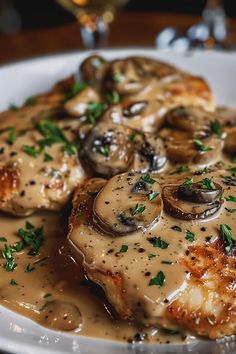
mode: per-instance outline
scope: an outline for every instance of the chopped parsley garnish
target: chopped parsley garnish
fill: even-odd
[[[15,251],[12,247],[5,244],[4,250],[2,251],[2,255],[6,262],[4,265],[5,270],[9,272],[13,271],[17,266],[17,265],[14,260],[13,256],[13,252],[15,252]]]
[[[155,180],[151,178],[149,174],[142,176],[141,179],[142,180],[148,183],[149,184],[154,184],[155,182]]]
[[[155,199],[160,193],[159,192],[155,192],[151,191],[148,195],[148,199],[151,201]]]
[[[10,284],[11,285],[15,286],[19,284],[13,279],[11,279]]]
[[[82,91],[87,87],[87,84],[86,84],[82,82],[75,82],[71,87],[70,91],[67,93],[64,99],[64,102],[74,97]]]
[[[26,220],[25,226],[27,230],[31,230],[34,229],[34,225],[27,221]]]
[[[221,224],[220,227],[221,234],[223,235],[224,240],[227,244],[227,246],[225,248],[226,253],[230,253],[232,251],[233,247],[234,244],[236,240],[232,233],[232,229],[226,224]]]
[[[131,141],[134,145],[136,141],[137,134],[132,134],[129,138],[130,142]]]
[[[218,120],[214,120],[216,121],[211,122],[210,127],[212,131],[213,132],[220,138],[222,138],[222,134],[223,134],[221,126]]]
[[[58,143],[62,144],[65,152],[70,156],[76,153],[76,147],[74,143],[69,141],[66,137],[62,129],[57,126],[52,122],[48,120],[44,120],[36,123],[36,128],[44,137],[44,139],[39,140],[38,143],[41,149],[41,150],[48,146],[52,146],[53,144]]]
[[[213,150],[212,149],[212,148],[205,145],[204,144],[200,139],[194,139],[193,143],[195,148],[199,151],[205,152]]]
[[[18,230],[18,235],[21,239],[22,240],[12,245],[7,245],[6,243],[3,252],[2,250],[2,255],[5,260],[8,261],[4,264],[4,268],[8,271],[13,271],[16,267],[17,265],[14,260],[13,254],[17,252],[21,252],[23,250],[27,247],[30,246],[29,255],[34,256],[37,254],[43,242],[44,237],[43,228],[44,227],[36,228],[29,222],[27,221],[26,220],[25,229],[22,228]]]
[[[205,174],[209,172],[209,168],[208,167],[204,167],[204,168],[199,170],[194,173],[197,175],[201,175]]]
[[[156,286],[161,287],[164,285],[165,280],[165,276],[163,272],[161,271],[159,271],[155,277],[150,279],[149,284],[147,285],[151,286],[156,285]]]
[[[234,202],[236,202],[236,197],[235,196],[231,196],[231,195],[227,197],[225,197],[226,202],[227,201]]]
[[[181,185],[189,188],[192,186],[193,182],[193,178],[191,177],[192,178],[187,178],[183,184]]]
[[[0,242],[7,242],[7,239],[4,237],[0,237]]]
[[[225,207],[225,210],[230,213],[232,213],[236,212],[236,208],[229,208]]]
[[[119,73],[115,73],[112,78],[113,81],[117,83],[122,83],[123,82],[125,78],[124,75],[123,75]]]
[[[34,105],[37,103],[37,97],[33,96],[31,96],[27,98],[24,104],[29,106]]]
[[[106,100],[110,105],[119,103],[120,99],[120,96],[118,92],[113,90],[114,91],[109,92],[106,96]]]
[[[176,225],[174,226],[172,226],[171,229],[173,229],[173,230],[178,232],[182,232],[182,228],[180,226]]]
[[[150,237],[152,238],[148,238],[148,241],[154,246],[152,247],[156,247],[159,248],[164,249],[168,248],[169,245],[170,244],[161,239],[161,237]]]
[[[226,170],[230,172],[233,174],[236,174],[236,167],[232,167]]]
[[[89,102],[87,106],[86,114],[89,122],[94,125],[100,117],[104,111],[107,107],[107,105],[103,103],[95,102]]]
[[[181,166],[179,167],[175,170],[170,173],[170,175],[179,174],[187,172],[191,171],[190,170],[188,166]]]
[[[194,242],[195,240],[195,234],[189,230],[186,230],[185,239],[189,241],[190,242]]]
[[[26,274],[27,273],[31,272],[35,270],[35,267],[33,267],[29,264],[28,264],[25,269]]]
[[[18,109],[17,105],[13,103],[12,102],[9,106],[9,110],[13,111],[17,111]]]
[[[34,256],[38,254],[39,250],[42,245],[44,238],[44,236],[43,227],[37,228],[30,228],[32,229],[27,228],[27,224],[25,229],[22,228],[18,230],[18,236],[21,237],[24,243],[25,247],[28,246],[32,247],[31,248],[28,254],[32,256]]]
[[[151,253],[148,255],[148,259],[150,260],[156,257],[156,255]]]
[[[140,204],[141,205],[137,204],[136,205],[131,211],[131,213],[134,217],[134,215],[141,214],[145,211],[146,207]]]
[[[44,153],[44,162],[52,161],[53,159],[53,157],[49,154],[48,153]]]
[[[33,146],[25,145],[22,148],[23,151],[30,156],[31,156],[35,158],[39,156],[40,152],[40,150]]]
[[[107,145],[102,145],[96,150],[105,157],[108,157],[109,155],[109,146]]]
[[[120,249],[119,253],[124,253],[128,251],[128,245],[122,245]]]
[[[15,129],[11,127],[10,129],[9,127],[9,129],[8,143],[11,145],[13,145],[16,139],[16,134]]]
[[[214,183],[211,179],[207,178],[203,179],[200,183],[200,185],[202,189],[215,190],[216,188],[215,184]]]

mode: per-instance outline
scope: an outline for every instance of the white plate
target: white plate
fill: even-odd
[[[223,354],[236,353],[236,341],[226,339],[217,343],[213,342],[200,340],[193,344],[187,346],[179,345],[130,345],[104,340],[100,340],[51,331],[42,327],[28,319],[18,315],[0,306],[0,350],[18,354],[57,354],[67,353],[90,354],[122,354],[161,353],[170,354],[179,353]],[[80,62],[87,56],[89,52],[63,54],[35,59],[0,67],[0,111],[6,109],[10,103],[21,104],[27,97],[50,89],[55,82],[77,71]],[[218,104],[223,105],[236,106],[236,55],[232,54],[209,52],[196,52],[189,54],[184,54],[165,51],[161,52],[155,50],[139,49],[130,50],[113,50],[101,52],[108,59],[130,55],[143,55],[162,59],[194,73],[206,77],[214,92]]]

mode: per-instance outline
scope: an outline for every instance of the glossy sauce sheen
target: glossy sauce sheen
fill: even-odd
[[[25,220],[29,221],[36,227],[43,226],[45,231],[45,240],[39,254],[33,257],[27,255],[27,250],[20,253],[15,254],[15,261],[18,267],[12,272],[7,272],[3,267],[5,261],[1,258],[0,277],[0,300],[1,304],[47,327],[89,336],[121,340],[132,340],[140,328],[134,324],[123,321],[119,321],[109,314],[110,310],[101,291],[87,282],[80,267],[74,260],[66,236],[66,221],[63,217],[52,212],[42,212],[27,218],[19,218],[9,217],[1,214],[0,219],[1,229],[9,244],[20,241],[17,235],[18,229],[25,226]],[[168,341],[172,339],[181,340],[179,334],[170,337],[166,334],[157,334],[157,330],[149,329],[150,339],[156,342]],[[29,272],[24,272],[28,264],[35,270]],[[1,250],[5,244],[1,241]]]

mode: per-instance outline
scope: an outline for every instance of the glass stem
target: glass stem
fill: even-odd
[[[226,15],[224,10],[223,3],[221,0],[208,0],[205,8],[204,9],[202,14],[203,20],[207,25],[210,31],[210,35],[218,42],[222,42],[226,40],[227,36],[227,28]]]
[[[90,49],[100,48],[105,47],[108,45],[109,30],[109,25],[108,23],[104,21],[102,17],[96,14],[80,13],[77,18],[80,24],[80,28],[82,40],[85,47],[85,48]]]

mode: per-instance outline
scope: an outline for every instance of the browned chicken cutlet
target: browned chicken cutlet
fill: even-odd
[[[73,247],[77,258],[82,263],[88,277],[103,288],[108,299],[121,318],[136,320],[146,325],[153,325],[163,328],[184,329],[196,334],[214,339],[236,334],[236,306],[235,283],[236,275],[234,215],[231,211],[230,195],[236,194],[236,186],[224,191],[226,171],[211,170],[207,175],[185,174],[185,177],[148,175],[129,173],[116,176],[108,181],[101,179],[92,179],[76,190],[73,201],[73,208],[70,224],[69,240]],[[184,183],[191,180],[190,185]],[[214,184],[208,185],[209,181]]]

